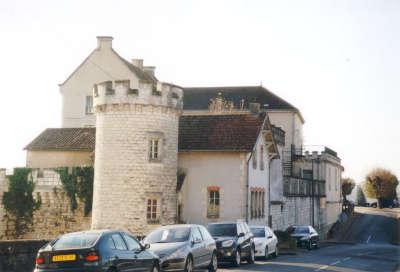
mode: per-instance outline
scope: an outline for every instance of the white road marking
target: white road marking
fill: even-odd
[[[342,260],[345,261],[352,259],[351,258],[351,257],[347,257]]]
[[[320,271],[325,269],[329,267],[328,265],[323,265],[325,266],[322,266],[315,270],[316,271]]]
[[[368,244],[372,236],[373,235],[370,235],[367,240],[366,243]]]
[[[342,262],[339,260],[335,262],[330,264],[330,266],[333,266]]]

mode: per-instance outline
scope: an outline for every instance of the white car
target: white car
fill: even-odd
[[[254,236],[255,250],[255,256],[258,257],[263,257],[267,260],[271,254],[274,258],[278,256],[278,240],[276,236],[270,228],[266,226],[250,226],[251,232],[252,232]]]

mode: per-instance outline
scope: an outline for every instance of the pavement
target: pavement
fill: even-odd
[[[388,272],[393,271],[400,272],[400,247],[397,243],[400,235],[400,209],[394,209],[382,210],[371,208],[357,208],[355,216],[346,230],[346,233],[341,235],[335,240],[322,242],[320,248],[316,250],[300,250],[294,255],[284,255],[274,259],[264,260],[257,260],[255,264],[249,265],[244,262],[239,268],[227,267],[223,267],[219,269],[221,272],[258,271],[322,271],[350,272],[371,271]]]

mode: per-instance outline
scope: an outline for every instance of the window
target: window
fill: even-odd
[[[120,234],[116,234],[118,233],[112,235],[112,238],[114,242],[116,249],[121,250],[127,250],[126,244],[125,243],[120,235]]]
[[[127,249],[132,251],[141,249],[141,247],[139,243],[132,237],[124,233],[123,235],[128,247],[129,248]]]
[[[147,221],[150,223],[158,223],[159,219],[159,210],[158,203],[159,203],[158,199],[154,198],[147,200]]]
[[[252,154],[253,159],[252,161],[253,165],[253,169],[257,169],[257,149],[255,149]]]
[[[150,142],[150,156],[149,154],[150,160],[159,160],[159,139],[151,139]]]
[[[262,145],[260,148],[260,170],[264,170],[264,148]]]
[[[210,234],[207,229],[203,226],[199,226],[199,229],[203,238],[203,240],[213,240],[212,236]]]
[[[250,206],[251,218],[263,218],[265,213],[265,192],[263,188],[251,188],[250,197]]]
[[[107,247],[110,249],[116,249],[114,242],[111,236],[107,239]]]
[[[201,241],[203,240],[200,232],[198,228],[197,227],[193,227],[192,230],[192,241]]]
[[[86,100],[85,111],[86,114],[93,114],[93,96],[86,96]]]
[[[208,198],[207,217],[210,218],[218,218],[219,216],[220,198],[219,187],[209,187],[208,190]]]

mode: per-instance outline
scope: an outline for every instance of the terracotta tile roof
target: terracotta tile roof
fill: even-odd
[[[266,117],[265,112],[258,115],[245,114],[229,115],[205,115],[181,116],[179,123],[179,151],[251,151],[256,141]],[[95,147],[95,128],[49,128],[44,131],[29,144],[24,148],[28,150],[90,151],[93,151]]]
[[[262,128],[266,115],[263,113],[258,115],[244,114],[220,115],[195,115],[181,116],[179,124],[179,151],[251,151]]]
[[[93,151],[95,146],[95,128],[49,128],[44,131],[38,136],[29,144],[24,148],[27,150],[60,150],[83,151]]]

